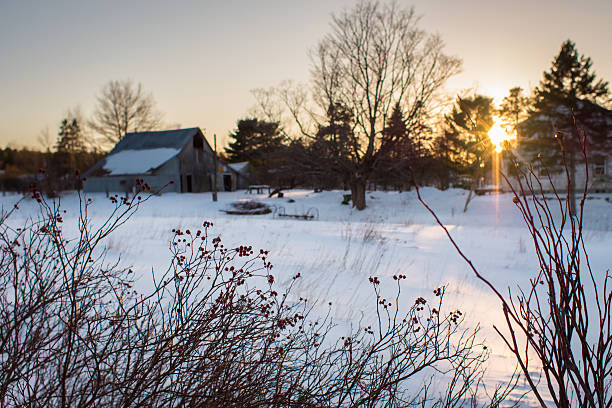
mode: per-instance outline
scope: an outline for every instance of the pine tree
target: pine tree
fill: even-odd
[[[56,150],[61,153],[75,154],[84,152],[86,149],[81,130],[78,120],[75,118],[69,119],[67,118],[62,120],[58,134],[58,139],[56,145]]]
[[[439,182],[438,187],[442,190],[446,190],[450,185],[451,179],[453,175],[458,173],[454,165],[452,158],[454,154],[453,147],[455,144],[456,135],[445,128],[440,135],[434,139],[432,146],[432,154],[433,158],[432,163],[432,173],[434,173]]]
[[[420,182],[424,173],[424,164],[427,150],[424,145],[422,136],[426,130],[417,126],[411,126],[406,120],[399,101],[395,105],[385,127],[382,132],[380,147],[380,156],[384,158],[384,162],[377,167],[378,179],[384,181],[385,185],[390,182],[401,183],[411,186],[413,181],[413,176]]]
[[[605,101],[608,96],[608,82],[601,80],[596,81],[596,74],[591,72],[592,62],[590,58],[583,55],[579,55],[575,45],[571,40],[567,40],[562,45],[560,52],[553,61],[551,69],[544,73],[544,77],[536,91],[536,110],[546,107],[551,103],[561,102],[570,104],[570,108],[577,107],[576,103],[581,99],[590,101],[596,104]]]
[[[523,127],[529,139],[524,141],[523,150],[529,154],[540,159],[537,164],[545,167],[551,171],[561,171],[566,165],[569,171],[568,192],[570,199],[570,211],[575,215],[575,179],[577,152],[580,147],[580,138],[579,129],[583,129],[592,148],[596,149],[606,143],[607,133],[607,126],[604,114],[606,110],[598,105],[609,100],[608,83],[596,77],[592,69],[592,59],[579,54],[573,42],[568,40],[563,43],[559,54],[553,59],[550,70],[544,72],[543,78],[534,93],[534,105]]]
[[[494,148],[487,133],[494,122],[493,118],[494,108],[492,98],[481,95],[476,95],[467,98],[458,97],[451,113],[445,117],[444,142],[437,144],[445,147],[446,151],[445,155],[449,161],[449,167],[457,173],[469,176],[472,180],[473,187],[486,169],[490,167]]]
[[[491,168],[492,158],[494,147],[489,137],[488,132],[494,123],[493,116],[495,111],[492,98],[481,95],[475,95],[468,98],[458,97],[456,105],[450,115],[446,115],[446,128],[444,134],[446,144],[451,150],[449,167],[453,168],[459,173],[471,178],[470,189],[465,202],[464,211],[466,211],[473,194],[486,170]]]
[[[54,180],[52,183],[58,182],[55,188],[79,188],[80,184],[77,180],[73,180],[75,183],[65,184],[65,181],[60,182],[65,176],[74,177],[76,171],[80,169],[86,152],[86,146],[78,118],[69,117],[62,120],[58,134],[58,138],[56,144],[56,151],[53,155],[53,162],[49,172]],[[48,187],[51,192],[54,188]]]
[[[284,145],[283,146],[284,138],[280,133],[279,122],[272,122],[262,121],[255,118],[248,118],[239,120],[235,131],[230,136],[233,140],[225,150],[226,156],[230,162],[237,162],[248,161],[252,169],[252,174],[255,179],[262,179],[266,178],[267,173],[280,159]]]
[[[509,90],[509,94],[503,98],[503,100],[497,113],[502,121],[502,126],[504,126],[508,132],[515,133],[519,138],[519,125],[526,117],[530,102],[529,98],[525,96],[521,87],[514,87]]]
[[[416,152],[409,133],[399,101],[394,107],[385,127],[382,132],[381,145],[380,149],[384,156],[387,156],[387,160],[395,161],[405,159],[414,159]]]
[[[351,175],[356,170],[351,155],[356,138],[353,129],[354,125],[352,112],[341,103],[336,102],[329,105],[327,111],[327,122],[319,127],[314,139],[310,144],[308,149],[309,153],[308,161],[315,167],[318,174],[328,178],[333,174],[338,176],[339,180],[332,179],[331,183],[320,180],[318,184],[329,186],[334,184],[334,182],[342,182],[347,183]]]
[[[228,159],[233,162],[248,161],[252,164],[258,164],[262,161],[265,161],[268,154],[282,145],[283,139],[279,131],[279,124],[276,122],[271,122],[261,121],[255,118],[239,119],[236,129],[230,136],[233,140],[225,150]]]

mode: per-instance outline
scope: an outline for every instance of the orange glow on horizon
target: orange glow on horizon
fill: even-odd
[[[495,147],[496,152],[499,153],[503,150],[503,142],[515,139],[515,134],[510,134],[502,128],[500,119],[495,117],[493,126],[488,130],[488,135],[492,143]]]

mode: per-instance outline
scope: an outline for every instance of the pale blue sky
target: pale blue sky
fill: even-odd
[[[7,144],[35,146],[38,133],[47,125],[54,136],[66,110],[80,105],[85,114],[91,114],[99,88],[109,80],[131,78],[152,92],[166,121],[186,127],[201,126],[211,138],[214,132],[223,140],[253,104],[250,89],[271,86],[285,79],[308,81],[310,64],[307,53],[327,31],[331,14],[355,3],[348,0],[231,0],[171,1],[149,0],[116,1],[60,0],[50,1],[0,0],[0,147]],[[537,83],[565,39],[575,40],[579,51],[593,58],[595,71],[606,80],[612,80],[612,0],[575,1],[543,0],[497,2],[490,0],[416,0],[400,4],[414,5],[417,13],[423,15],[422,28],[441,34],[447,45],[447,52],[464,58],[463,73],[448,83],[449,93],[475,85],[480,92],[500,98],[513,86],[531,87]]]

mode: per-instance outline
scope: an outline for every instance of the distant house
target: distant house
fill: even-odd
[[[603,107],[587,101],[580,101],[581,104],[589,104],[592,114],[588,124],[579,123],[579,129],[585,133],[587,138],[588,183],[587,189],[591,192],[612,192],[612,111]],[[519,126],[522,130],[515,155],[523,160],[534,164],[536,174],[540,179],[544,191],[550,191],[554,188],[564,192],[567,188],[567,178],[561,157],[553,166],[545,168],[539,167],[533,155],[523,149],[523,145],[534,139],[542,137],[539,133],[530,133],[528,130],[535,121],[546,123],[551,121],[547,116],[537,116],[526,120]],[[581,151],[576,156],[576,186],[579,191],[583,188],[587,176]],[[568,108],[561,106],[556,110],[569,117],[571,113]],[[551,180],[547,179],[550,172]],[[559,148],[554,145],[549,148]],[[555,123],[551,123],[551,130]],[[593,129],[589,129],[590,124]]]
[[[130,193],[134,191],[137,179],[141,179],[151,186],[153,192],[172,192],[183,193],[212,191],[214,172],[214,152],[199,128],[127,133],[106,156],[85,173],[86,179],[82,188],[87,192]],[[217,191],[232,191],[236,189],[242,177],[237,171],[218,159],[217,184]]]
[[[228,164],[229,167],[237,173],[237,177],[235,185],[237,189],[243,189],[248,188],[249,184],[250,174],[250,165],[248,161],[244,161],[246,162],[232,163]]]

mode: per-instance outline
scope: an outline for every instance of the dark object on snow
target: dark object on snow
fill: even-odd
[[[248,194],[252,194],[254,190],[257,194],[263,194],[265,189],[267,189],[269,195],[270,193],[270,186],[268,185],[249,185],[249,187],[247,189]]]
[[[348,205],[352,198],[352,195],[350,194],[344,194],[343,197],[343,201],[340,203],[343,205]]]
[[[502,188],[501,187],[489,186],[491,187],[476,188],[474,191],[475,194],[481,196],[481,195],[490,194],[498,194],[503,192]]]
[[[221,210],[228,214],[243,215],[256,215],[267,214],[273,211],[271,209],[267,204],[253,200],[247,201],[240,201],[231,203],[229,209]]]
[[[270,192],[269,193],[268,198],[270,198],[277,194],[279,198],[283,197],[283,194],[280,188],[276,188]]]
[[[305,220],[319,219],[319,212],[317,208],[313,207],[309,208],[304,214],[287,214],[284,207],[280,206],[275,208],[274,216],[281,218],[291,218]]]

